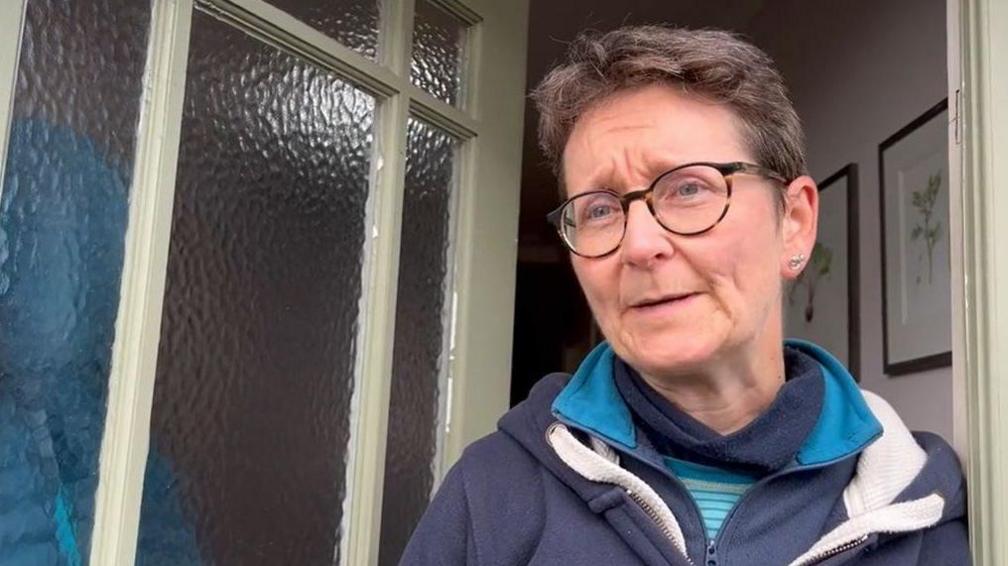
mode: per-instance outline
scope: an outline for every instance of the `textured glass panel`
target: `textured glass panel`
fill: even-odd
[[[465,40],[467,33],[466,25],[458,19],[427,0],[417,0],[416,4],[413,37],[413,49],[411,67],[411,82],[435,97],[453,105],[461,106],[464,83]]]
[[[343,44],[367,57],[374,59],[377,55],[380,25],[380,0],[270,0],[271,3],[315,28],[339,41]]]
[[[133,164],[151,4],[132,0],[28,0],[19,58],[0,207],[0,564],[40,566],[88,562],[115,320],[118,307],[130,184]]]
[[[451,270],[450,251],[452,191],[457,141],[445,132],[416,119],[408,122],[407,163],[403,212],[390,405],[383,501],[380,565],[392,565],[397,562],[415,526],[428,503],[433,483],[433,465],[436,454],[439,398],[439,379],[445,366],[447,306],[446,288]]]
[[[280,564],[317,565],[333,563],[340,538],[361,277],[375,100],[325,71],[255,39],[199,11],[193,21],[164,308],[151,429],[152,456],[148,462],[141,513],[138,564]],[[159,512],[184,518],[182,522],[156,521]]]

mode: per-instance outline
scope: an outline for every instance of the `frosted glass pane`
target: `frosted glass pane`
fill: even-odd
[[[380,0],[270,0],[271,3],[365,56],[374,59],[378,50],[380,23]]]
[[[464,79],[465,43],[467,28],[463,22],[427,0],[417,0],[413,33],[413,49],[411,67],[411,82],[435,97],[452,105],[461,106]]]
[[[199,11],[193,21],[166,288],[151,428],[152,455],[148,462],[141,513],[139,564],[282,564],[317,565],[333,563],[340,541],[352,394],[374,111],[374,99],[325,71],[255,39]],[[179,521],[156,520],[159,516],[175,515]]]
[[[0,206],[0,564],[41,566],[88,563],[116,315],[118,310],[129,192],[133,165],[151,4],[132,0],[92,0],[84,3],[59,0],[28,0],[20,48]]]
[[[397,562],[415,526],[428,503],[433,483],[433,465],[436,454],[439,398],[439,379],[446,363],[447,309],[450,305],[445,293],[451,272],[450,245],[452,199],[457,141],[447,133],[416,119],[408,122],[407,163],[402,225],[395,335],[383,502],[380,565],[392,565]]]

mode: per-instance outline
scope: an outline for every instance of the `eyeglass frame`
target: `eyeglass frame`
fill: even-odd
[[[643,200],[655,221],[666,231],[682,236],[697,236],[710,231],[722,221],[730,208],[732,192],[732,176],[739,173],[747,173],[760,176],[787,186],[788,182],[784,177],[772,169],[753,163],[737,161],[727,163],[705,162],[693,162],[679,165],[658,175],[646,189],[633,191],[620,195],[614,191],[607,189],[592,190],[577,194],[561,203],[557,208],[547,214],[547,221],[556,228],[561,240],[571,253],[589,259],[603,258],[615,252],[621,245],[626,233],[626,226],[629,219],[629,205],[636,200]],[[717,170],[725,180],[727,192],[725,205],[717,219],[709,226],[701,230],[686,232],[677,231],[667,227],[655,213],[652,194],[659,182],[668,175],[685,168],[696,166],[706,166]],[[609,194],[619,199],[624,216],[622,235],[614,247],[607,252],[597,255],[587,255],[577,252],[568,240],[562,226],[562,211],[572,201],[585,195],[602,193]]]

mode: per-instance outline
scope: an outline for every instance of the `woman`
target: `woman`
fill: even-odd
[[[910,433],[882,398],[860,391],[844,366],[815,344],[782,340],[782,291],[801,272],[815,242],[818,211],[817,188],[806,172],[800,124],[778,72],[763,52],[727,33],[638,26],[576,39],[566,63],[552,71],[533,94],[541,113],[540,142],[560,178],[566,202],[549,216],[570,252],[574,270],[606,341],[585,359],[574,376],[550,375],[500,421],[500,430],[470,447],[447,477],[402,558],[404,564],[969,564],[962,475],[952,449],[937,436]]]

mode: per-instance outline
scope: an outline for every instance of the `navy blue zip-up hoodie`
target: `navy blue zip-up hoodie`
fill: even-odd
[[[713,540],[708,540],[698,511],[684,485],[670,472],[622,395],[614,378],[614,365],[619,362],[605,343],[590,354],[573,377],[556,373],[541,380],[526,400],[502,417],[498,431],[471,445],[449,473],[416,530],[400,564],[409,565],[628,564],[716,566],[747,565],[970,565],[964,510],[964,484],[958,462],[952,449],[936,435],[908,432],[891,408],[877,396],[861,392],[840,363],[816,345],[795,341],[788,344],[819,364],[822,396],[818,418],[791,461],[768,473],[743,495]]]

